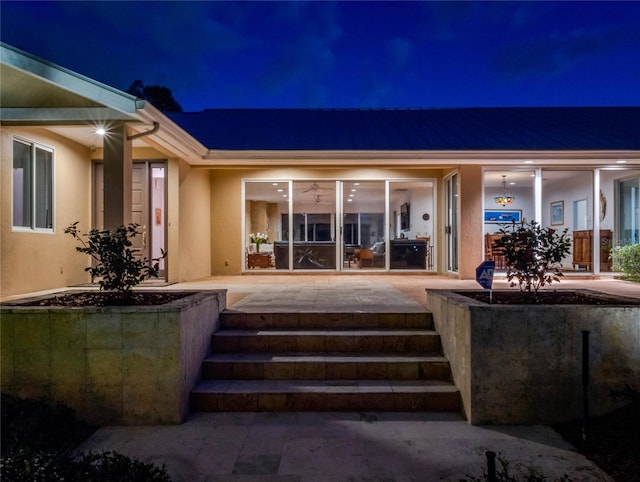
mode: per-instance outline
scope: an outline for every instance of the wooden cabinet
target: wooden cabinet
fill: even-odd
[[[264,253],[255,253],[251,254],[248,254],[248,268],[269,268],[271,264],[271,258],[269,254]]]
[[[592,253],[593,241],[593,230],[580,230],[573,232],[573,264],[576,269],[583,267],[588,271],[592,271],[593,257]],[[609,258],[609,254],[611,246],[611,230],[600,230],[600,271],[611,271],[611,261]]]

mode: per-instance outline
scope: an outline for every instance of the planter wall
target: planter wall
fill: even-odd
[[[427,290],[427,306],[432,311],[436,327],[441,336],[444,352],[451,365],[455,382],[460,391],[466,416],[471,424],[534,424],[581,418],[583,414],[582,391],[582,330],[589,330],[590,362],[589,402],[591,416],[605,413],[619,406],[610,396],[610,391],[620,389],[627,385],[640,391],[640,306],[637,300],[622,299],[618,305],[489,305],[462,295],[463,291]],[[584,290],[585,295],[608,296]]]
[[[188,413],[190,391],[200,378],[201,362],[210,351],[212,334],[219,328],[219,314],[226,306],[226,290],[193,291],[189,296],[163,305],[67,308],[20,306],[17,301],[0,307],[2,391],[18,396],[35,398],[44,397],[64,402],[90,423],[115,425],[174,424],[182,422]]]

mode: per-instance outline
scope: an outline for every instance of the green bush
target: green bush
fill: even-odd
[[[640,244],[634,244],[632,245],[618,246],[613,248],[610,254],[610,258],[613,260],[613,268],[614,270],[623,272],[625,275],[636,278],[640,278]]]
[[[42,482],[63,480],[73,482],[170,482],[170,478],[164,466],[159,468],[151,464],[141,462],[114,452],[73,454],[73,450],[96,429],[76,418],[75,412],[61,403],[47,400],[21,399],[2,393],[2,440],[0,462],[0,480],[16,482]]]
[[[513,223],[509,225],[502,225],[499,231],[502,237],[495,241],[495,246],[502,250],[507,267],[507,279],[512,287],[519,286],[521,292],[525,293],[532,304],[536,301],[537,293],[540,288],[555,281],[559,282],[562,275],[560,268],[563,258],[570,253],[571,241],[567,233],[567,229],[560,233],[551,228],[543,228],[535,221],[527,222],[523,221],[519,223]]]
[[[92,229],[85,236],[87,241],[78,233],[78,221],[65,228],[64,232],[72,236],[82,244],[75,249],[81,253],[90,255],[95,264],[84,269],[91,274],[92,280],[97,278],[100,290],[115,290],[126,296],[130,293],[131,288],[152,277],[157,278],[159,270],[159,261],[168,255],[165,251],[161,249],[161,257],[152,259],[154,263],[151,267],[147,258],[137,258],[131,246],[133,245],[132,239],[140,234],[138,230],[139,225],[133,223],[128,226],[121,226],[112,230],[102,230]]]

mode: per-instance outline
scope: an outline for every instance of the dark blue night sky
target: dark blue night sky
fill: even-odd
[[[25,2],[1,1],[0,8],[2,41],[124,91],[138,78],[148,85],[168,86],[185,111],[224,107],[371,107],[556,106],[640,105],[640,2],[203,2]]]

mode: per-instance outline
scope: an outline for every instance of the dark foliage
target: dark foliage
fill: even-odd
[[[15,448],[36,450],[44,452],[49,451],[64,451],[74,447],[92,433],[96,429],[77,419],[74,411],[61,403],[42,399],[21,399],[2,393],[1,398],[1,421],[2,425],[1,438],[1,451],[3,456],[6,450]]]
[[[529,222],[523,221],[519,223],[513,223],[509,225],[502,225],[500,231],[502,237],[495,241],[495,246],[502,250],[507,267],[507,279],[512,287],[518,286],[521,292],[526,293],[531,303],[536,302],[537,294],[539,289],[555,281],[559,283],[561,275],[560,266],[563,258],[570,253],[571,242],[566,229],[559,234],[553,228],[543,228],[534,221]]]
[[[163,112],[182,112],[183,109],[173,96],[172,91],[166,87],[157,85],[145,86],[141,80],[135,80],[126,92],[148,101]]]
[[[633,402],[620,409],[602,416],[589,419],[587,425],[587,442],[583,442],[583,420],[577,420],[556,424],[554,429],[589,459],[595,463],[617,481],[632,482],[640,482],[640,417],[640,402],[637,391]]]
[[[4,481],[19,482],[43,482],[54,481],[87,482],[171,482],[165,467],[158,468],[151,464],[144,463],[114,452],[72,454],[73,450],[96,429],[77,419],[74,411],[60,403],[47,400],[21,399],[2,393],[2,440],[0,464],[0,479]]]

